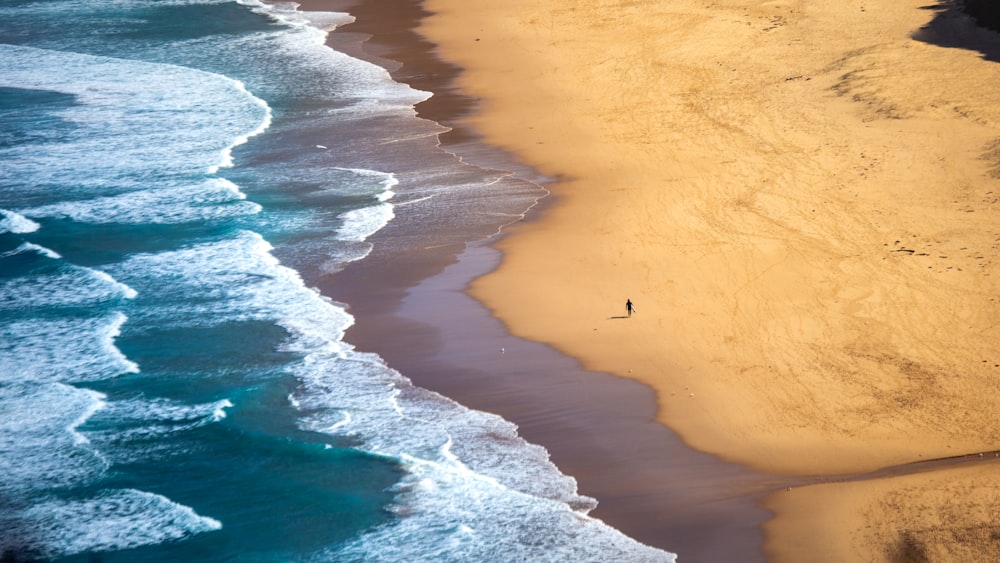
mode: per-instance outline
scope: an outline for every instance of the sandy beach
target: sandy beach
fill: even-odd
[[[553,346],[592,369],[642,381],[657,391],[658,419],[699,449],[766,472],[824,478],[997,449],[1000,435],[995,397],[1000,369],[1000,284],[996,267],[1000,238],[1000,38],[973,26],[950,5],[880,1],[829,5],[798,2],[648,3],[592,2],[555,5],[535,0],[489,3],[427,0],[432,15],[420,29],[444,59],[462,68],[456,84],[479,105],[462,123],[555,181],[549,205],[512,228],[498,244],[504,260],[496,271],[477,280],[470,289],[514,334]],[[958,531],[989,527],[997,498],[972,497],[994,485],[995,463],[783,490],[766,503],[777,515],[766,527],[768,554],[778,560],[800,560],[806,554],[856,555],[863,560],[890,560],[901,552],[949,558],[991,554],[998,540],[988,532],[964,544]],[[624,316],[626,298],[638,307],[631,319]]]

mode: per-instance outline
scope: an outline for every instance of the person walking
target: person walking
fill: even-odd
[[[631,299],[627,299],[626,304],[626,308],[627,314],[630,318],[635,308],[633,304],[630,300]]]

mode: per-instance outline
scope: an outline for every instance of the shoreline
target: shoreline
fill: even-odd
[[[511,336],[497,319],[463,291],[469,281],[494,269],[500,255],[484,243],[472,244],[451,267],[413,287],[392,322],[425,333],[436,333],[438,348],[419,352],[413,349],[384,350],[391,365],[400,365],[417,385],[442,393],[468,407],[495,413],[517,424],[520,437],[545,447],[560,470],[576,479],[580,493],[597,498],[599,505],[589,514],[646,544],[680,554],[683,561],[741,560],[759,561],[763,539],[760,526],[770,515],[759,507],[764,493],[773,487],[772,478],[743,469],[687,447],[670,429],[655,423],[655,397],[646,385],[582,369],[577,362],[546,346]]]
[[[518,425],[520,437],[546,448],[558,469],[576,479],[580,494],[596,497],[599,504],[590,514],[645,544],[682,554],[685,560],[761,559],[763,539],[761,525],[770,515],[759,506],[763,491],[773,486],[769,478],[688,448],[666,427],[655,423],[656,403],[652,390],[639,383],[581,369],[577,362],[545,346],[512,337],[493,316],[463,291],[472,280],[496,268],[499,256],[487,246],[491,234],[466,233],[464,241],[430,247],[418,238],[403,250],[379,246],[407,231],[406,216],[400,217],[369,240],[377,245],[373,255],[349,266],[320,288],[326,296],[348,304],[357,321],[344,338],[359,350],[375,352],[420,387],[438,392],[466,406],[497,414]],[[418,67],[422,89],[449,88],[455,74],[438,67],[425,39],[412,32],[426,14],[418,9],[421,2],[401,0],[399,9],[388,9],[383,3],[371,13],[355,2],[308,2],[303,9],[348,11],[359,20],[332,33],[330,43],[356,56],[364,50],[366,60],[394,68],[381,58],[396,51],[410,54],[409,66],[394,74],[401,82]],[[448,151],[460,154],[463,162],[514,169],[514,176],[545,180],[493,148],[476,146],[478,136],[470,133],[444,139]],[[469,112],[461,102],[453,107],[417,108],[421,115],[447,123]],[[344,41],[366,40],[362,48],[344,46]]]

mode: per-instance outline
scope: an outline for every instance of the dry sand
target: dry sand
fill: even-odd
[[[770,537],[766,551],[773,560],[840,563],[848,561],[925,562],[1000,561],[1000,531],[997,520],[997,509],[1000,504],[1000,466],[993,455],[987,462],[898,477],[806,487],[777,494],[769,498],[768,507],[781,515],[764,527]]]
[[[1000,411],[996,399],[1000,370],[1000,66],[1000,39],[922,1],[791,2],[575,2],[428,0],[426,6],[436,13],[422,28],[446,59],[464,68],[458,85],[482,105],[467,124],[556,181],[552,205],[502,238],[503,265],[470,289],[516,334],[553,345],[592,368],[642,380],[658,391],[659,418],[695,447],[765,471],[793,474],[843,473],[994,449],[1000,444]],[[827,485],[825,491],[848,487],[856,501],[831,503],[822,522],[815,514],[816,493],[793,493],[771,503],[779,515],[769,527],[769,553],[794,561],[793,548],[814,546],[829,521],[869,531],[840,538],[844,550],[858,549],[870,560],[893,555],[857,538],[896,545],[908,530],[929,529],[924,513],[877,512],[866,508],[940,489],[941,477],[932,471],[897,481]],[[949,470],[947,495],[962,495],[988,484],[991,467],[971,472]],[[626,297],[638,306],[634,318],[623,318]]]

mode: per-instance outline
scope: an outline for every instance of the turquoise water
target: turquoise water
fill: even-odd
[[[574,481],[558,472],[543,449],[520,441],[512,424],[415,387],[378,357],[356,351],[342,336],[353,321],[345,306],[319,295],[312,282],[370,254],[369,237],[393,221],[401,203],[496,180],[416,167],[384,139],[401,135],[432,135],[442,128],[414,117],[412,105],[429,95],[393,82],[383,70],[325,47],[326,32],[351,19],[345,14],[296,12],[291,5],[189,0],[0,1],[0,473],[0,552],[13,559],[132,561],[549,560],[668,559],[584,515],[594,501],[577,495]]]

